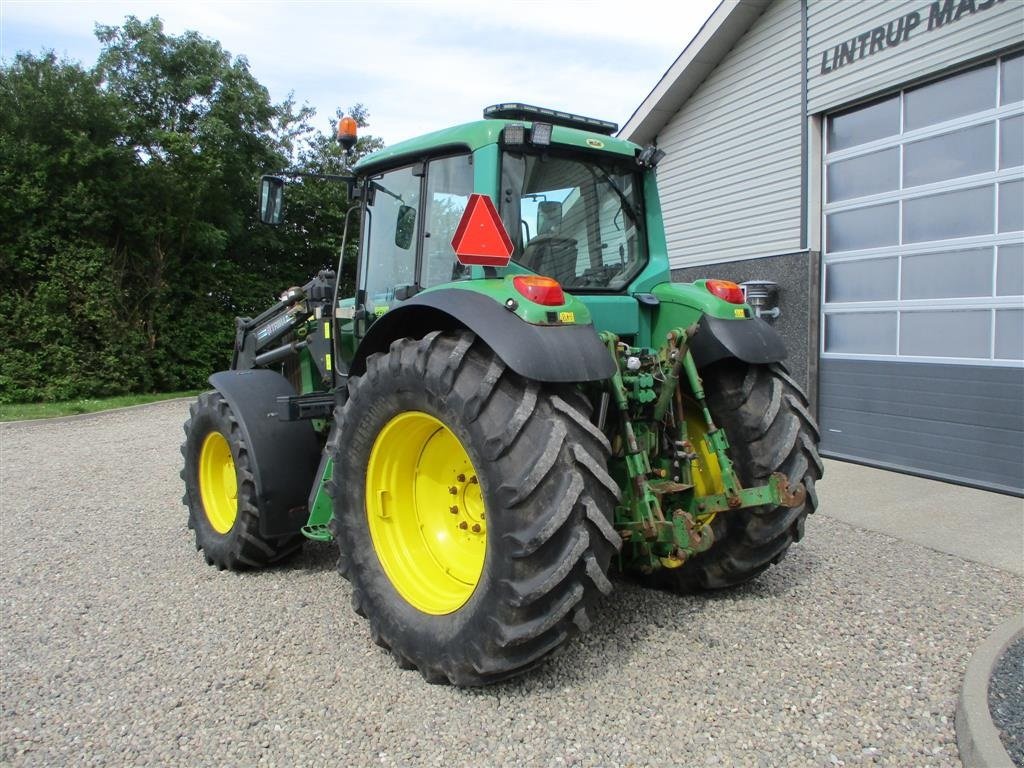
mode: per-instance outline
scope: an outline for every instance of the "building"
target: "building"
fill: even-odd
[[[1024,64],[1024,0],[724,0],[623,128],[621,135],[641,144],[654,143],[667,153],[657,170],[673,272],[680,280],[712,275],[736,280],[769,279],[779,283],[780,316],[775,322],[790,348],[790,366],[817,404],[825,455],[1017,494],[1024,493]]]

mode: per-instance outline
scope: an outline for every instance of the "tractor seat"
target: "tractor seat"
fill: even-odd
[[[562,284],[575,282],[578,255],[577,248],[577,240],[556,235],[540,234],[531,239],[525,249],[521,261],[522,265],[533,271],[553,278]]]

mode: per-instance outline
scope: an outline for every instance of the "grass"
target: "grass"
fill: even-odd
[[[126,395],[104,398],[85,398],[61,402],[30,403],[24,404],[0,404],[0,422],[18,420],[39,419],[96,412],[129,406],[150,403],[174,398],[198,395],[199,390],[191,391],[155,394]]]

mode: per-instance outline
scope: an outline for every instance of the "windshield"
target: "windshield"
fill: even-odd
[[[622,288],[644,265],[646,258],[640,187],[641,179],[634,163],[507,152],[503,155],[501,215],[515,246],[513,260],[522,267],[555,278],[567,289],[613,290]]]

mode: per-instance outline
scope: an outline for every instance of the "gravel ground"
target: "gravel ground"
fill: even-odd
[[[185,524],[178,451],[187,403],[174,401],[60,422],[0,425],[0,763],[18,765],[160,764],[165,765],[771,765],[959,765],[952,718],[968,656],[996,625],[1022,606],[1021,578],[857,528],[819,514],[807,525],[807,536],[783,563],[747,587],[708,597],[682,598],[621,583],[595,619],[593,629],[538,671],[508,684],[473,691],[426,685],[415,672],[402,672],[369,639],[366,624],[349,610],[349,585],[334,573],[332,547],[313,544],[286,566],[255,574],[218,573],[201,562]],[[828,505],[828,480],[821,485],[822,505]]]
[[[1024,768],[1024,636],[1009,646],[993,670],[988,690],[990,712],[995,726],[999,731],[1004,746],[1016,766]]]

